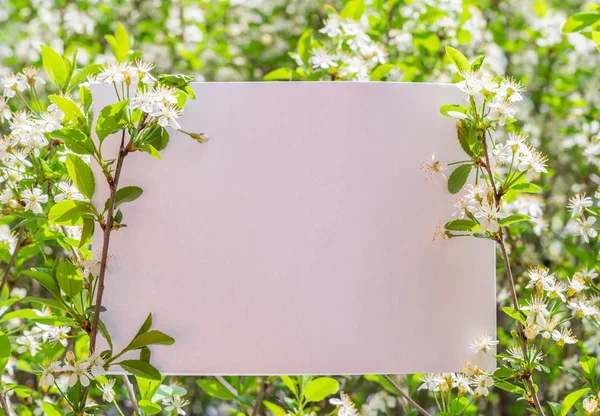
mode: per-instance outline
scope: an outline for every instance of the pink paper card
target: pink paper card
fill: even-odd
[[[469,237],[433,243],[435,228],[452,218],[454,196],[449,194],[441,177],[428,180],[419,165],[433,154],[452,161],[464,158],[456,137],[455,121],[440,116],[440,105],[461,102],[461,93],[451,85],[398,83],[194,83],[197,101],[190,101],[180,123],[185,131],[207,133],[212,139],[204,145],[174,131],[160,161],[138,151],[126,157],[120,186],[134,185],[145,189],[140,199],[122,206],[126,227],[112,234],[102,317],[113,336],[116,352],[131,339],[150,311],[154,316],[154,327],[176,338],[175,345],[152,347],[152,363],[165,374],[194,375],[420,373],[460,371],[466,358],[489,367],[494,359],[475,356],[469,345],[478,335],[495,333],[495,258],[493,242]],[[96,112],[116,99],[112,86],[93,85]],[[107,152],[117,149],[119,138],[110,136],[103,145]],[[106,186],[98,186],[95,202],[103,205],[107,195]],[[98,228],[94,236],[94,252],[97,257],[102,233]]]

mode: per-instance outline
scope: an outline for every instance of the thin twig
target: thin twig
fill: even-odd
[[[423,416],[430,416],[430,414],[411,398],[408,393],[403,390],[392,378],[384,374],[383,376],[395,389],[407,402]]]
[[[520,308],[516,292],[512,271],[507,252],[504,240],[503,231],[501,227],[498,231],[496,239],[501,251],[505,267],[507,278],[509,284],[513,306],[516,311],[520,311]],[[493,174],[491,167],[485,130],[482,135],[482,143],[485,156],[485,169],[490,179],[490,183],[493,189],[496,208],[499,212],[500,208],[500,201],[503,195],[496,187]],[[537,395],[531,374],[527,373],[525,378],[528,385],[535,409],[539,416],[544,416],[543,408]],[[528,355],[528,350],[527,339],[525,335],[523,327],[520,322],[517,322],[517,328],[523,353],[523,360],[527,359]]]
[[[138,415],[140,414],[140,410],[138,405],[133,387],[127,375],[123,374],[122,377],[125,386],[133,408],[134,410],[134,415]]]
[[[15,247],[10,259],[6,267],[2,280],[0,284],[0,294],[2,293],[5,286],[8,280],[10,273],[10,271],[15,262],[22,243],[22,240],[25,226],[26,225],[22,224],[19,229],[19,230]]]
[[[4,413],[6,416],[10,416],[10,411],[4,395],[0,393],[0,403]]]
[[[114,220],[114,207],[119,179],[124,159],[128,151],[125,147],[124,143],[125,139],[125,130],[123,130],[114,176],[109,182],[110,192],[106,224],[104,230],[103,244],[100,265],[100,269],[98,279],[98,284],[94,309],[94,314],[92,326],[90,334],[90,354],[95,351],[102,300],[104,289],[104,282],[106,270],[109,244]]]
[[[72,245],[69,244],[70,249],[77,264],[81,264],[81,258],[78,252],[77,248],[76,248]],[[61,230],[66,237],[69,238],[68,231],[64,225],[62,225],[60,226]]]
[[[260,389],[255,402],[254,408],[252,414],[252,416],[258,416],[261,405],[266,392],[266,388],[268,379],[268,377],[264,377],[261,384],[260,385]]]

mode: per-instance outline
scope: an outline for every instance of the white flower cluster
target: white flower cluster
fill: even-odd
[[[45,80],[37,75],[39,71],[37,68],[27,67],[20,73],[14,73],[2,78],[0,81],[3,86],[3,95],[9,99],[23,92],[29,88],[38,84],[45,84]],[[2,102],[0,102],[0,114],[2,111]]]
[[[63,347],[67,346],[69,334],[71,328],[66,326],[55,326],[36,323],[34,327],[30,330],[24,330],[23,333],[16,338],[17,352],[21,354],[29,352],[34,358],[40,350],[41,351],[43,343],[53,345],[60,343]],[[49,310],[46,313],[34,310],[35,313],[39,316],[49,316]]]
[[[469,184],[465,185],[465,194],[458,199],[453,205],[458,209],[453,215],[461,219],[471,215],[479,221],[481,230],[493,233],[499,232],[499,223],[501,216],[494,201],[494,193],[492,188],[488,187],[481,183],[477,185]]]
[[[154,64],[145,61],[137,60],[134,64],[123,62],[114,62],[104,66],[103,70],[96,76],[95,81],[106,84],[120,84],[124,83],[128,85],[135,84],[139,82],[143,82],[147,84],[156,80],[150,73],[155,66]]]
[[[62,366],[59,360],[51,362],[44,367],[40,379],[40,385],[51,386],[53,385],[58,374],[65,373],[69,376],[67,384],[70,388],[74,386],[79,382],[84,387],[89,386],[92,380],[97,377],[104,376],[106,373],[105,362],[100,355],[94,353],[84,360],[77,361],[72,351],[68,351]]]
[[[154,88],[144,91],[137,91],[136,96],[131,99],[129,106],[130,109],[139,109],[148,116],[156,118],[159,125],[163,127],[169,126],[174,129],[180,129],[177,119],[182,115],[183,111],[179,106],[175,90],[164,86],[156,86],[155,84]]]
[[[559,346],[577,343],[577,338],[573,335],[567,321],[561,328],[557,328],[560,321],[559,315],[562,311],[556,308],[549,308],[549,302],[554,299],[558,299],[564,303],[574,317],[581,318],[600,319],[600,312],[596,305],[600,302],[600,298],[594,297],[589,299],[585,297],[585,291],[593,284],[593,280],[597,278],[598,274],[595,270],[581,269],[570,278],[565,281],[561,281],[545,267],[535,267],[528,271],[529,282],[526,287],[535,289],[535,294],[522,310],[527,311],[525,334],[529,340],[535,339],[539,333],[546,339],[552,338]]]
[[[592,198],[583,194],[577,194],[570,198],[567,207],[568,211],[571,212],[572,220],[567,223],[566,229],[567,233],[579,236],[586,243],[590,243],[590,238],[594,239],[598,236],[598,232],[594,227],[596,220],[596,213],[590,209],[594,206],[594,202]],[[600,191],[598,191],[594,194],[594,198],[597,200],[596,205],[600,205]]]
[[[386,390],[382,390],[369,396],[366,403],[361,406],[361,412],[362,416],[378,416],[382,414],[388,415],[392,410],[396,408],[397,401],[396,397],[390,394]]]
[[[315,71],[334,69],[336,74],[343,78],[354,79],[358,81],[368,81],[371,72],[378,64],[384,64],[387,60],[387,53],[384,47],[372,39],[367,33],[368,27],[366,28],[359,22],[348,18],[343,19],[333,13],[326,19],[325,26],[318,31],[331,38],[332,47],[322,46],[312,49],[308,62]]]

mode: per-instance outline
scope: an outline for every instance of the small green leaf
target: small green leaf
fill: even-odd
[[[91,218],[84,218],[83,220],[83,224],[82,231],[78,247],[82,247],[83,245],[87,244],[91,237],[92,237],[95,227],[95,223],[93,219]]]
[[[355,20],[359,20],[364,13],[366,9],[364,0],[350,0],[344,7],[340,13],[340,17],[347,18]]]
[[[566,396],[562,404],[560,414],[562,416],[566,416],[569,412],[569,411],[575,404],[581,398],[590,391],[590,388],[584,388],[573,392]]]
[[[131,46],[129,36],[126,30],[122,24],[118,22],[114,36],[110,35],[106,35],[105,38],[111,47],[116,59],[120,62],[125,61],[128,57]]]
[[[149,313],[148,317],[146,319],[136,334],[135,338],[136,338],[142,334],[145,333],[151,328],[153,319],[152,317],[152,313]]]
[[[523,388],[505,381],[500,381],[500,380],[494,382],[494,386],[500,389],[511,393],[521,394],[525,393]]]
[[[77,104],[68,98],[56,95],[49,95],[48,98],[63,112],[66,119],[78,124],[80,121],[85,120],[81,111]]]
[[[183,90],[195,79],[191,76],[180,74],[162,74],[157,77],[157,80],[163,85],[182,90]]]
[[[468,164],[462,165],[456,168],[451,174],[448,180],[448,191],[453,194],[458,193],[462,188],[466,182],[468,178],[471,171],[472,166]]]
[[[318,402],[324,399],[328,396],[335,394],[339,391],[339,382],[333,378],[327,377],[322,377],[311,380],[307,385],[304,390],[304,397],[307,401],[312,402]]]
[[[507,306],[502,308],[503,312],[505,312],[507,315],[521,323],[524,324],[526,323],[526,320],[522,313],[518,311],[513,308]]]
[[[139,360],[126,360],[118,363],[124,370],[133,375],[153,380],[161,380],[161,375],[159,371],[153,366],[145,361]]]
[[[312,29],[308,29],[303,32],[298,42],[297,49],[298,55],[301,59],[304,65],[308,65],[308,61],[311,55],[312,43]]]
[[[72,298],[82,290],[83,286],[83,277],[80,271],[76,266],[69,262],[61,259],[56,270],[56,276],[60,287],[65,294]]]
[[[136,377],[136,379],[140,393],[142,399],[151,400],[160,386],[162,380],[151,380],[144,378],[140,377]]]
[[[104,107],[100,112],[96,125],[96,133],[99,141],[103,141],[107,136],[114,133],[122,128],[121,122],[126,114],[126,108],[130,100],[125,100]]]
[[[462,73],[469,72],[471,68],[471,65],[466,57],[459,51],[447,45],[445,48],[446,53],[450,60],[455,66],[461,74]]]
[[[77,154],[84,155],[91,155],[95,153],[96,149],[92,139],[84,132],[79,129],[68,127],[63,128],[63,129],[55,131],[49,134],[54,139],[63,141],[66,147],[71,151]]]
[[[88,76],[93,76],[99,74],[103,68],[103,64],[91,64],[83,68],[75,71],[69,83],[69,91],[75,88],[87,80]]]
[[[175,340],[171,337],[157,330],[151,330],[136,337],[124,350],[132,350],[144,347],[150,345],[170,345],[174,344]]]
[[[447,104],[440,107],[440,113],[445,116],[454,118],[465,119],[469,119],[469,117],[466,113],[466,108],[458,105],[451,104]]]
[[[565,23],[562,29],[563,33],[569,33],[578,32],[586,28],[591,26],[600,21],[600,13],[588,12],[583,12],[581,13],[577,13],[569,17]]]
[[[263,399],[263,403],[266,408],[274,415],[272,416],[285,416],[287,413],[285,409],[273,403]]]
[[[501,226],[505,226],[516,223],[530,220],[530,217],[526,215],[520,214],[514,214],[507,217],[503,218],[499,221],[499,225]]]
[[[51,209],[48,215],[48,219],[52,223],[63,225],[77,225],[85,214],[91,213],[91,208],[88,202],[69,200],[64,200],[59,203],[54,205]]]
[[[263,80],[266,81],[290,81],[294,79],[294,71],[289,68],[278,68],[264,75]]]
[[[541,189],[540,187],[534,184],[528,183],[519,183],[511,187],[512,190],[515,190],[520,192],[533,193],[538,193],[542,190]]]
[[[158,414],[162,411],[161,407],[157,404],[151,402],[151,401],[144,399],[143,399],[138,402],[139,407],[143,410],[145,414],[149,415],[153,415]]]
[[[393,64],[385,63],[387,64],[382,64],[378,66],[371,72],[370,79],[372,81],[380,81],[396,66]]]
[[[282,381],[291,392],[296,396],[298,395],[298,391],[296,382],[288,376],[280,376],[280,377]]]
[[[587,356],[583,356],[585,357],[580,358],[579,362],[585,374],[589,376],[594,374],[596,366],[597,360],[595,357]]]
[[[216,380],[212,379],[200,379],[195,381],[201,389],[202,388],[209,396],[217,398],[223,400],[235,400],[236,396]]]
[[[48,290],[57,298],[60,299],[61,297],[59,288],[57,282],[53,279],[51,274],[44,270],[37,268],[31,268],[33,269],[21,271],[21,273],[27,276],[32,278],[37,281]]]
[[[471,63],[471,71],[475,72],[479,70],[484,62],[485,56],[481,56]]]
[[[62,57],[55,51],[51,48],[43,45],[41,47],[43,66],[50,80],[60,89],[62,89],[67,79],[68,72]]]
[[[0,331],[0,371],[3,371],[7,364],[11,354],[11,346],[9,336]]]
[[[83,161],[80,157],[68,153],[66,163],[67,170],[74,183],[81,193],[89,199],[91,200],[95,191],[95,180],[91,169],[88,164]]]
[[[468,219],[459,219],[455,220],[451,220],[445,224],[445,229],[451,231],[474,231],[479,225],[478,223],[472,220]]]
[[[45,401],[43,401],[41,406],[44,411],[46,416],[64,416],[65,414],[55,405],[49,402]]]
[[[124,203],[133,201],[140,197],[143,193],[143,189],[139,187],[135,186],[127,186],[122,188],[121,188],[116,192],[115,201],[115,208],[120,205]]]

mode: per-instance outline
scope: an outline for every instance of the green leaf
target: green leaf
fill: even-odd
[[[471,64],[471,71],[475,72],[479,70],[484,62],[485,56],[482,56],[478,58]]]
[[[129,36],[126,30],[122,24],[118,22],[114,36],[110,35],[106,35],[105,38],[111,47],[116,59],[120,62],[125,61],[128,57],[131,46]]]
[[[453,63],[460,73],[469,72],[471,68],[471,65],[466,57],[459,51],[449,46],[446,46],[445,49],[447,55],[452,63]]]
[[[98,322],[98,327],[100,332],[107,342],[111,351],[113,350],[113,346],[112,339],[103,321],[100,319]]]
[[[64,416],[65,414],[55,405],[49,402],[43,400],[42,404],[42,408],[44,411],[46,416]]]
[[[68,172],[75,185],[84,196],[91,200],[95,191],[95,180],[91,169],[88,164],[84,162],[81,158],[73,154],[67,154],[66,166]]]
[[[470,136],[472,125],[464,121],[460,121],[460,127],[457,128],[457,137],[462,149],[466,152],[465,153],[471,157],[475,157],[475,154],[471,148],[470,143]]]
[[[7,364],[11,354],[11,346],[9,336],[0,331],[0,371],[3,371]]]
[[[83,114],[77,104],[68,98],[56,95],[49,95],[48,97],[53,103],[57,105],[60,110],[64,113],[65,119],[69,120],[77,124],[84,120]]]
[[[264,401],[262,402],[267,409],[274,415],[272,416],[285,416],[287,413],[285,409],[273,403],[266,400],[262,400]]]
[[[160,83],[167,86],[185,91],[185,88],[195,79],[191,76],[180,74],[162,74],[157,77],[157,79]]]
[[[124,350],[131,350],[141,348],[150,345],[170,345],[174,344],[175,340],[171,337],[157,330],[151,330],[140,335],[135,338]]]
[[[159,371],[153,366],[145,361],[139,360],[126,360],[118,363],[124,370],[133,375],[153,380],[161,380],[161,375]]]
[[[68,72],[62,57],[55,51],[51,48],[43,45],[41,47],[43,66],[50,80],[60,89],[62,89],[67,79]]]
[[[494,386],[502,390],[512,393],[522,394],[524,393],[524,389],[518,386],[505,381],[494,381]]]
[[[591,26],[600,21],[600,13],[587,12],[581,12],[573,15],[568,18],[564,25],[562,29],[563,33],[571,33],[580,31],[586,28]]]
[[[138,402],[139,407],[143,410],[146,415],[154,415],[160,413],[162,409],[161,408],[158,404],[152,403],[151,401],[144,399],[143,399]]]
[[[468,219],[459,219],[455,220],[451,220],[445,224],[445,229],[451,231],[474,231],[479,225],[478,223],[472,220]]]
[[[56,275],[59,285],[63,292],[67,294],[71,298],[78,294],[83,289],[83,277],[80,271],[76,266],[69,262],[61,259],[56,270]]]
[[[326,398],[327,396],[335,394],[339,391],[339,382],[333,378],[327,377],[322,377],[311,380],[307,385],[304,390],[304,397],[307,401],[314,402],[318,402]]]
[[[91,155],[95,153],[96,149],[92,139],[84,132],[79,129],[70,127],[66,127],[55,131],[49,134],[54,139],[62,141],[69,150],[80,155]]]
[[[502,308],[503,312],[505,312],[507,315],[521,323],[524,324],[526,323],[526,320],[522,313],[518,311],[511,307],[506,306]]]
[[[37,281],[48,290],[57,298],[61,299],[60,291],[57,282],[53,279],[51,274],[43,270],[34,268],[33,269],[22,271],[21,273],[36,280]]]
[[[134,338],[136,338],[142,334],[145,333],[151,328],[153,319],[152,318],[152,313],[149,313],[148,317],[146,319],[136,334]]]
[[[312,43],[312,29],[308,29],[303,32],[298,42],[297,48],[297,52],[302,61],[304,65],[308,65],[308,61],[311,55]]]
[[[139,187],[135,186],[128,186],[119,189],[116,193],[115,200],[115,208],[120,205],[124,203],[133,201],[140,197],[143,193],[143,189]]]
[[[88,76],[93,76],[99,74],[103,68],[103,64],[91,64],[83,68],[75,71],[69,83],[68,90],[72,90],[87,80]]]
[[[162,380],[151,380],[140,377],[135,377],[138,384],[138,388],[142,399],[151,400],[161,384]]]
[[[590,391],[590,388],[584,388],[573,392],[566,396],[562,404],[560,414],[561,416],[565,416],[568,414],[570,409],[574,406],[577,401]]]
[[[80,239],[78,246],[79,248],[88,243],[88,242],[92,236],[95,228],[95,223],[93,219],[91,218],[87,218],[83,219],[83,224],[82,231]]]
[[[531,193],[537,193],[541,192],[541,188],[538,186],[534,184],[528,183],[519,183],[511,187],[511,190],[514,190],[522,192]]]
[[[448,191],[453,194],[458,193],[462,188],[466,182],[471,171],[472,166],[468,164],[462,165],[456,168],[451,174],[448,180]]]
[[[505,226],[516,223],[530,220],[530,219],[527,215],[519,214],[514,214],[507,217],[503,218],[499,221],[499,225],[501,226]]]
[[[264,75],[263,80],[266,81],[290,81],[294,79],[294,71],[289,68],[278,68]]]
[[[59,203],[54,205],[51,209],[48,215],[48,219],[52,223],[63,225],[77,225],[85,214],[91,213],[91,208],[89,203],[82,201],[64,200]]]
[[[579,362],[585,374],[589,375],[593,375],[595,371],[597,360],[595,357],[587,356],[585,356],[580,358]]]
[[[104,107],[100,112],[96,125],[96,133],[98,138],[101,142],[109,135],[114,133],[122,128],[121,122],[126,114],[126,108],[130,100],[125,100]]]
[[[359,20],[364,13],[366,9],[364,0],[350,0],[344,7],[340,13],[340,17],[347,18],[355,20]]]
[[[291,392],[296,396],[298,395],[297,383],[288,376],[280,376],[280,377],[282,381]]]
[[[447,104],[440,107],[440,113],[445,116],[454,118],[465,119],[469,119],[469,117],[466,113],[466,108],[458,105],[451,104]]]
[[[209,396],[217,398],[223,400],[235,400],[236,396],[216,380],[212,379],[200,379],[195,381],[201,389],[202,388]]]
[[[396,66],[393,64],[382,64],[378,66],[371,72],[370,79],[372,81],[380,81]]]

